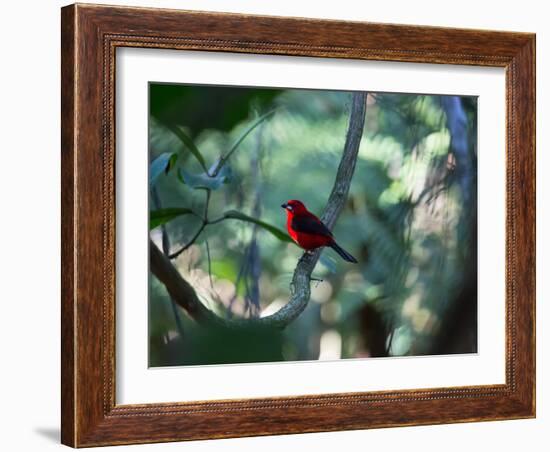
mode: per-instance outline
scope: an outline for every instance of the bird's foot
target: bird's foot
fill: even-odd
[[[317,286],[324,281],[323,279],[312,277],[310,277],[310,281],[314,281],[316,283],[315,286],[315,287],[319,287]]]

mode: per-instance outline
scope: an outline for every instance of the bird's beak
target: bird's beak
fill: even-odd
[[[287,209],[288,205],[289,204],[285,203],[281,205],[282,208]]]

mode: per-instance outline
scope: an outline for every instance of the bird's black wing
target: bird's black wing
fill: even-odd
[[[331,232],[321,221],[316,218],[312,216],[306,215],[295,215],[292,220],[291,226],[295,231],[304,233],[313,234],[317,234],[327,236],[332,236]]]

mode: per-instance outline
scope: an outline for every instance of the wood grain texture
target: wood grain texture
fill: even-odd
[[[75,263],[74,254],[75,249],[74,230],[75,221],[74,212],[74,176],[75,124],[75,65],[74,52],[75,46],[74,31],[74,9],[62,9],[62,21],[61,40],[63,44],[61,53],[62,91],[61,105],[62,115],[61,148],[61,172],[62,176],[61,189],[62,238],[61,242],[62,270],[61,299],[62,304],[61,333],[61,378],[63,425],[61,433],[61,439],[64,444],[75,444],[75,415],[76,385],[74,385],[75,369],[74,357],[74,346],[76,342],[74,318],[76,314],[74,290]]]
[[[62,438],[63,443],[75,447],[336,430],[534,417],[535,411],[535,37],[531,34],[348,22],[89,5],[72,5],[62,9]],[[502,385],[202,402],[116,406],[115,401],[115,183],[114,100],[115,48],[124,46],[414,62],[506,67],[507,130],[506,161],[506,384]]]

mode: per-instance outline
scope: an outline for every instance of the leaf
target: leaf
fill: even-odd
[[[222,167],[225,163],[231,156],[235,152],[238,147],[251,132],[266,119],[274,113],[278,109],[274,109],[261,116],[245,130],[233,145],[226,155],[216,163],[215,168],[213,174],[216,174],[216,170],[219,172]]]
[[[218,130],[224,132],[228,132],[248,118],[252,104],[259,109],[265,109],[269,107],[277,96],[285,91],[281,89],[260,88],[237,90],[233,87],[227,86],[214,87],[210,85],[179,85],[151,82],[149,86],[150,114],[163,124],[184,125],[187,134],[192,137],[199,136],[205,129]]]
[[[178,158],[178,154],[177,153],[173,153],[170,158],[167,165],[165,170],[165,174],[169,174],[167,173],[172,170],[175,166]]]
[[[292,242],[292,239],[285,232],[278,228],[261,220],[254,218],[240,212],[233,210],[224,213],[225,218],[233,219],[237,219],[248,222],[256,224],[269,232],[275,236],[275,237],[284,242]]]
[[[181,126],[169,126],[169,128],[180,140],[184,145],[195,157],[201,165],[201,166],[206,172],[206,163],[202,155],[199,150],[196,146],[193,141],[185,132]]]
[[[219,158],[218,158],[215,163],[211,166],[208,172],[209,175],[212,175],[209,177],[225,177],[225,181],[224,182],[226,183],[230,181],[232,176],[233,176],[233,172],[230,165],[226,163],[219,169],[217,175],[213,176],[218,168],[220,164],[221,159]]]
[[[185,169],[181,168],[179,170],[179,177],[182,182],[190,187],[195,189],[200,188],[205,189],[216,190],[220,188],[227,180],[229,175],[229,171],[221,171],[217,176],[213,177],[208,176],[206,173],[198,174],[194,174],[187,172]]]
[[[172,220],[180,216],[190,214],[194,214],[192,210],[188,208],[163,208],[165,209],[160,209],[150,212],[149,223],[149,229],[151,230]]]
[[[175,153],[166,152],[161,154],[150,164],[149,173],[149,182],[150,186],[154,185],[161,173],[166,172],[166,173],[173,168],[177,159],[177,154]]]

